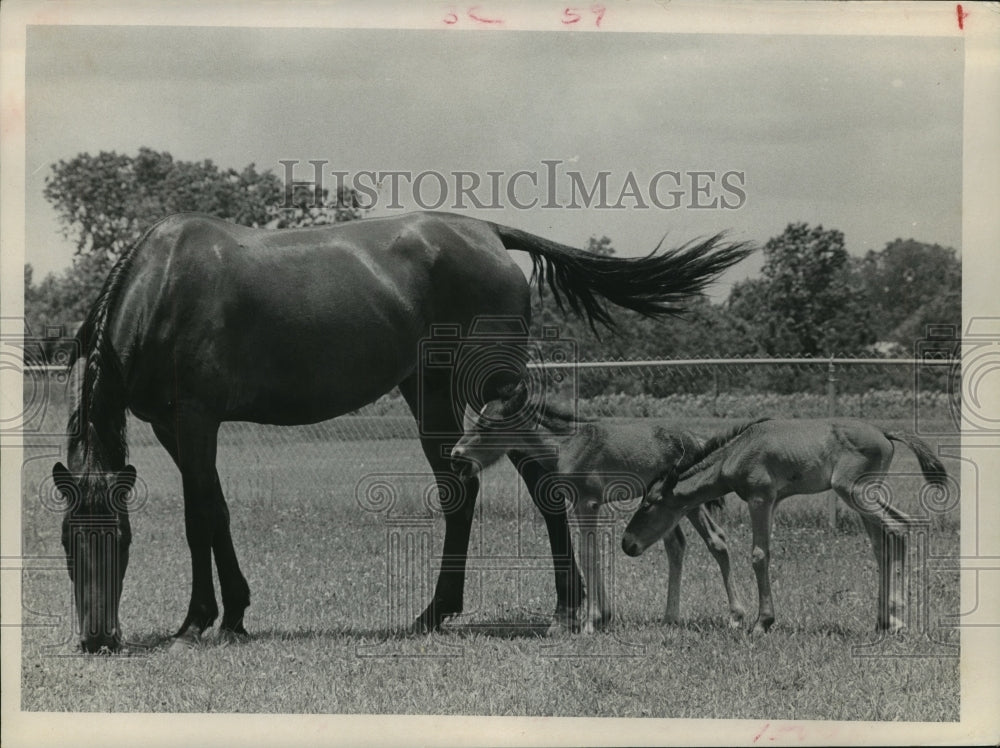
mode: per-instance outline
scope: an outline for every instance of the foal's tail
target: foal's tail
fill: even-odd
[[[537,278],[540,290],[547,283],[561,311],[568,306],[575,314],[586,319],[594,330],[598,322],[610,328],[615,325],[602,299],[651,317],[681,314],[684,310],[683,303],[691,296],[700,293],[725,270],[747,257],[755,249],[751,244],[742,242],[724,242],[721,234],[659,254],[654,252],[645,257],[623,258],[593,254],[516,229],[496,224],[491,224],[506,248],[526,251],[532,255],[533,278]]]
[[[933,485],[944,485],[947,477],[946,469],[927,443],[916,436],[882,431],[889,440],[903,443],[913,451],[919,463],[924,476],[927,482]]]

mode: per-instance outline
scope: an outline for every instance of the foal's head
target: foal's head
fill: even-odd
[[[526,425],[527,388],[521,383],[501,391],[500,396],[487,402],[477,410],[467,404],[463,417],[463,434],[451,450],[453,469],[461,476],[471,476],[496,463],[511,449],[520,446]]]
[[[682,505],[675,499],[673,490],[679,480],[676,470],[672,470],[652,485],[646,493],[645,500],[630,520],[622,537],[622,549],[629,556],[639,556],[650,546],[671,531],[691,508]]]
[[[505,425],[509,419],[504,416],[504,400],[497,399],[488,402],[478,411],[467,405],[463,418],[463,434],[451,450],[451,458],[454,470],[462,477],[475,475],[499,461],[514,444]]]

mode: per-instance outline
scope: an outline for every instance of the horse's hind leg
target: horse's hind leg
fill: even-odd
[[[535,505],[544,518],[553,559],[557,600],[555,611],[548,630],[549,636],[564,631],[572,631],[576,624],[576,617],[583,595],[583,581],[574,554],[566,510],[561,499],[542,495],[538,482],[556,470],[555,458],[531,459],[515,454],[510,457],[523,480]]]
[[[181,472],[184,496],[186,534],[192,561],[192,592],[187,616],[175,636],[187,641],[196,640],[216,619],[218,611],[213,585],[211,560],[214,549],[225,609],[222,628],[233,633],[246,634],[242,622],[244,610],[249,604],[249,588],[238,564],[229,529],[229,514],[215,466],[218,423],[205,418],[189,415],[179,410],[174,429],[163,424],[154,425],[154,433],[171,455]]]
[[[730,616],[730,626],[734,628],[741,627],[745,619],[746,611],[732,582],[730,558],[726,536],[724,530],[713,518],[707,507],[703,503],[695,511],[689,514],[688,518],[704,541],[709,551],[719,566],[727,597]]]
[[[680,595],[686,540],[682,528],[678,525],[662,539],[668,563],[668,579],[667,602],[663,622],[667,624],[677,624],[680,619]]]

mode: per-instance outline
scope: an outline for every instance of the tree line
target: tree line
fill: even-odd
[[[572,338],[581,360],[738,357],[910,356],[930,325],[961,326],[961,264],[956,249],[900,238],[862,256],[849,254],[842,231],[794,222],[762,247],[764,262],[760,275],[737,282],[722,303],[693,298],[682,320],[652,320],[624,310],[616,311],[617,329],[597,336],[583,322],[561,315],[539,289],[535,289],[535,330],[544,325],[559,326],[562,338]],[[349,188],[335,194],[298,185],[288,186],[270,170],[221,168],[209,160],[191,162],[174,159],[169,153],[143,148],[134,156],[108,152],[85,154],[52,165],[43,193],[57,212],[63,232],[77,247],[71,268],[36,281],[31,265],[25,265],[25,311],[27,328],[31,335],[54,338],[61,326],[70,336],[95,298],[111,266],[157,219],[174,212],[198,211],[250,226],[286,227],[331,224],[364,216]],[[645,384],[630,375],[611,371],[588,382],[587,389],[595,392],[677,390],[677,383]],[[754,387],[793,392],[816,372],[790,371],[755,373]],[[585,250],[614,255],[613,243],[609,237],[591,237]],[[702,378],[681,387],[692,391],[709,386]]]

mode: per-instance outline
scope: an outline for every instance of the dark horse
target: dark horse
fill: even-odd
[[[77,335],[83,360],[81,395],[69,421],[68,468],[57,463],[52,474],[68,504],[63,523],[63,542],[74,587],[82,648],[90,652],[120,647],[119,603],[131,538],[126,497],[136,478],[127,463],[126,409],[147,422],[179,468],[183,485],[186,534],[192,561],[192,591],[188,612],[176,636],[193,642],[219,616],[211,574],[213,553],[224,605],[220,632],[241,635],[250,594],[231,539],[229,513],[216,468],[217,431],[223,420],[285,425],[312,423],[350,412],[398,386],[419,424],[423,449],[441,488],[459,496],[449,496],[441,567],[433,598],[413,626],[427,632],[462,610],[466,557],[479,479],[454,474],[448,455],[462,432],[464,406],[493,400],[499,388],[522,376],[527,347],[520,344],[530,313],[529,283],[507,249],[529,252],[540,287],[549,286],[560,308],[567,307],[594,324],[612,324],[605,300],[650,316],[677,313],[682,302],[752,251],[750,247],[715,237],[671,251],[630,259],[594,255],[511,228],[451,214],[418,213],[315,228],[262,231],[191,213],[167,217],[152,227],[116,264]],[[513,334],[516,366],[498,366],[492,376],[473,377],[480,392],[455,390],[453,369],[420,366],[420,346],[438,325],[449,325],[467,337],[475,321],[493,319],[494,332]],[[538,500],[535,487],[548,466],[527,462],[517,466],[545,520],[554,557],[558,621],[578,607],[581,583],[570,542],[565,509]]]

